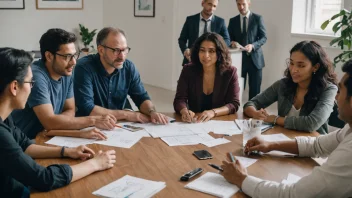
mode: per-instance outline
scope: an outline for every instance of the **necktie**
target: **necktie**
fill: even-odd
[[[203,32],[203,34],[208,32],[208,21],[204,19],[201,20],[205,23],[205,24]]]
[[[247,45],[247,17],[245,17],[247,16],[243,17],[243,22],[242,33],[242,37],[243,41],[242,45],[245,46]]]

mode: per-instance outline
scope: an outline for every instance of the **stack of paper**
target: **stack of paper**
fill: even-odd
[[[164,188],[166,187],[166,186],[165,182],[158,182],[147,180],[126,175],[120,179],[113,182],[103,187],[92,193],[93,195],[112,198],[136,198],[151,197],[153,196]]]
[[[205,193],[210,194],[214,196],[221,197],[230,197],[236,193],[239,189],[236,185],[231,184],[224,179],[224,177],[216,173],[208,172],[207,173],[201,176],[201,177],[186,185],[185,188],[187,188]]]
[[[208,126],[210,126],[212,131],[217,134],[226,134],[231,136],[232,135],[238,134],[242,134],[242,130],[236,125],[234,121],[222,121],[212,120],[208,122]]]
[[[281,183],[288,184],[292,184],[297,182],[302,178],[298,176],[291,173],[289,173],[286,180],[285,178]]]

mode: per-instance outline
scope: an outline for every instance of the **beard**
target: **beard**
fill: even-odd
[[[109,60],[108,57],[104,56],[105,62],[110,66],[116,69],[121,69],[123,68],[123,64],[116,66],[115,67],[115,63],[120,62],[124,61],[122,60],[124,59],[118,58],[114,60]]]
[[[61,76],[69,76],[73,73],[69,74],[66,73],[68,72],[64,71],[72,67],[73,69],[74,65],[71,65],[67,66],[63,69],[54,61],[52,65],[52,68],[55,73]]]

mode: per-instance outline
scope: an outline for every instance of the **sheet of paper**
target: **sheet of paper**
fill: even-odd
[[[183,125],[179,125],[175,123],[170,123],[172,124],[164,125],[159,125],[146,127],[146,129],[150,135],[154,138],[163,137],[184,136],[189,135],[195,135],[195,133],[191,130]]]
[[[126,148],[130,148],[139,141],[142,137],[142,136],[128,132],[110,131],[105,133],[108,138],[109,139],[105,140],[96,141],[93,143],[104,145],[118,147]]]
[[[143,179],[134,177],[127,175],[125,175],[125,176],[103,187],[92,193],[93,195],[112,198],[136,198],[151,197],[166,187],[166,186],[165,182],[157,182]]]
[[[190,145],[195,145],[200,143],[207,142],[214,140],[214,138],[208,134],[199,134],[195,135],[179,136],[167,137],[163,137],[161,138],[164,142],[170,146]]]
[[[239,156],[234,156],[238,159],[236,160],[239,160],[242,165],[247,168],[248,167],[253,164],[258,160],[256,159],[255,159]]]
[[[279,134],[263,135],[261,136],[264,140],[270,142],[279,141],[283,141],[292,140],[283,134],[281,133]],[[264,154],[269,155],[281,157],[291,157],[296,156],[295,154],[287,153],[288,152],[276,151],[271,151],[267,153]]]
[[[208,124],[212,129],[212,131],[216,134],[225,134],[229,135],[242,134],[242,130],[240,130],[234,122],[235,121],[222,121],[212,120],[208,122]]]
[[[292,184],[297,182],[302,178],[298,176],[291,173],[289,173],[286,180],[285,178],[281,183],[288,184]]]
[[[194,190],[213,195],[219,197],[230,197],[236,193],[239,189],[236,185],[231,184],[225,180],[225,178],[219,174],[210,172],[208,172],[203,175],[197,179],[192,182],[189,183],[184,187]]]
[[[224,138],[218,138],[207,142],[203,142],[202,144],[208,147],[213,147],[218,145],[225,144],[230,142],[232,142]]]
[[[92,144],[97,140],[91,139],[78,138],[72,137],[68,137],[56,136],[52,138],[48,141],[44,143],[54,145],[61,146],[72,147],[76,147],[82,145]]]

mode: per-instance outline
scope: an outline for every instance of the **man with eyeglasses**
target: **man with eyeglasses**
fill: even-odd
[[[43,34],[40,40],[40,44],[42,59],[37,61],[32,64],[33,79],[35,83],[31,82],[32,90],[27,102],[24,110],[18,110],[13,112],[13,117],[16,124],[28,137],[32,139],[36,137],[37,133],[44,129],[48,131],[47,135],[75,136],[89,138],[104,139],[107,137],[99,130],[95,129],[91,129],[87,131],[81,131],[75,130],[93,126],[103,129],[110,129],[114,128],[116,120],[113,115],[104,114],[103,116],[75,117],[75,105],[73,91],[73,87],[72,72],[79,54],[75,48],[76,35],[61,29],[50,29]]]
[[[75,98],[78,110],[76,115],[81,116],[111,114],[115,116],[117,120],[125,120],[143,123],[151,121],[154,123],[163,124],[169,123],[166,116],[157,112],[150,98],[141,81],[139,73],[134,65],[130,60],[126,59],[130,49],[127,44],[125,33],[119,29],[110,27],[106,27],[99,32],[96,39],[98,53],[93,55],[89,55],[79,60],[76,67],[74,77],[74,85]],[[129,111],[125,109],[131,109],[131,106],[127,98],[128,94],[141,112]]]

